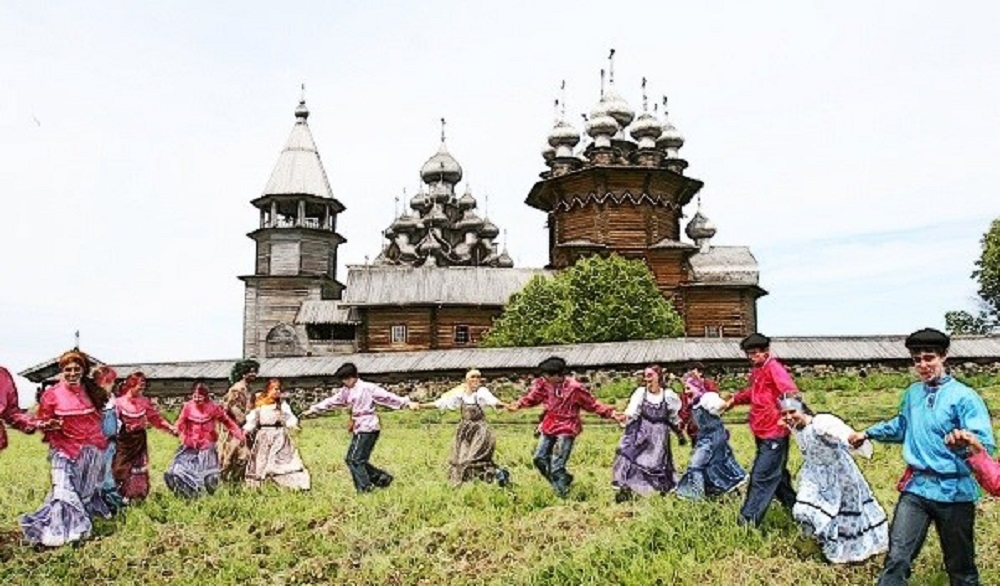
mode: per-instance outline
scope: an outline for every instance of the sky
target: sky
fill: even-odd
[[[998,213],[1000,110],[998,3],[981,1],[944,5],[928,2],[525,2],[483,3],[429,0],[421,3],[301,2],[46,3],[7,0],[0,9],[0,364],[18,372],[72,347],[77,329],[84,349],[109,362],[234,358],[241,353],[243,283],[236,276],[252,272],[257,212],[248,202],[260,195],[291,128],[302,82],[311,114],[309,121],[335,195],[348,208],[339,217],[341,265],[363,263],[382,248],[381,231],[393,218],[395,198],[419,188],[419,168],[438,148],[441,116],[447,118],[448,146],[493,222],[507,231],[506,244],[517,267],[543,266],[547,260],[544,214],[522,203],[544,166],[539,152],[553,123],[553,102],[564,79],[567,115],[574,124],[596,104],[609,49],[615,48],[615,85],[637,112],[642,106],[640,79],[647,77],[651,104],[668,94],[672,121],[686,138],[687,175],[703,180],[702,210],[719,228],[714,244],[750,246],[760,265],[761,284],[770,294],[759,301],[759,329],[771,335],[901,334],[926,326],[942,327],[945,310],[974,307],[976,284],[970,279],[983,234]]]

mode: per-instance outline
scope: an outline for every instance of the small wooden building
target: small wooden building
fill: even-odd
[[[384,266],[349,266],[346,293],[340,304],[355,313],[358,322],[357,343],[359,352],[410,351],[475,347],[492,322],[502,311],[510,296],[521,289],[533,276],[549,274],[545,269],[526,269],[479,267],[430,267]]]

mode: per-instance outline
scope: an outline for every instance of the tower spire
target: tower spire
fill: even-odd
[[[614,60],[615,50],[613,47],[610,51],[608,59],[609,63],[609,83],[613,85],[614,83]]]
[[[606,75],[605,69],[602,68],[600,71],[600,77],[601,81],[600,86],[600,98],[603,100],[605,93],[605,73]]]
[[[446,139],[446,121],[444,117],[443,116],[440,120],[441,126],[441,142],[444,143]]]
[[[648,111],[648,98],[646,86],[647,86],[647,80],[645,76],[644,76],[641,83],[642,93],[642,97],[643,111],[646,112]]]

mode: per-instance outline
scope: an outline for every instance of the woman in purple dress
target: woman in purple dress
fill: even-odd
[[[614,460],[612,485],[617,491],[616,502],[630,500],[635,492],[644,496],[655,493],[667,494],[676,486],[677,479],[671,451],[670,432],[676,433],[680,444],[686,444],[680,425],[679,412],[682,403],[676,393],[662,386],[661,371],[658,366],[652,366],[643,371],[645,385],[635,390],[624,413],[628,420]]]

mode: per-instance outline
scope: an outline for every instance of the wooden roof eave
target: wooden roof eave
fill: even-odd
[[[603,173],[611,171],[628,173],[649,174],[653,171],[674,175],[681,180],[681,188],[677,193],[678,205],[683,206],[690,202],[693,198],[704,186],[704,182],[663,168],[629,167],[610,166],[590,166],[555,177],[543,179],[535,183],[526,198],[525,203],[531,207],[548,212],[554,207],[554,192],[564,181],[584,173],[597,171]]]
[[[266,194],[253,199],[250,203],[256,207],[260,207],[273,201],[304,200],[308,203],[313,203],[321,205],[330,205],[335,214],[345,211],[346,208],[337,198],[320,196],[315,194],[281,193],[283,194]]]

